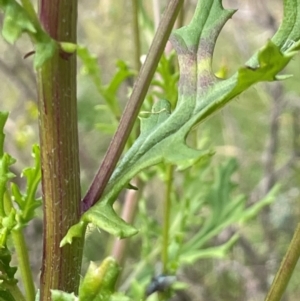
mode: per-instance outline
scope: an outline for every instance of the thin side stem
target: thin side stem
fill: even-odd
[[[293,237],[286,254],[276,275],[274,279],[268,294],[265,301],[280,301],[285,291],[300,256],[300,222],[296,229]]]
[[[145,62],[142,67],[138,78],[134,86],[132,94],[126,106],[118,127],[117,131],[114,136],[108,149],[101,165],[87,193],[83,199],[83,211],[87,210],[92,206],[100,199],[123,151],[124,147],[132,129],[146,94],[152,78],[164,49],[169,36],[173,27],[175,21],[184,0],[171,0],[163,16],[151,46]]]
[[[26,298],[27,301],[34,301],[35,299],[35,288],[32,273],[31,271],[27,245],[26,245],[22,229],[12,230],[12,237],[14,246],[16,250],[18,261],[18,266],[20,270],[22,279],[22,282],[24,286]]]
[[[35,288],[29,259],[28,250],[24,237],[23,233],[22,228],[16,228],[11,233],[13,241],[13,244],[15,248],[18,262],[18,266],[20,270],[23,285],[24,285],[26,300],[31,301],[35,301]],[[10,196],[7,192],[4,197],[5,199],[4,205],[5,207],[5,213],[9,213],[13,207],[13,204]],[[13,293],[11,290],[11,294],[23,294],[19,290],[18,285],[12,286],[8,286],[13,289]],[[20,299],[15,299],[18,300]]]
[[[60,248],[60,243],[70,227],[78,222],[81,214],[80,201],[81,196],[80,187],[79,151],[78,142],[76,84],[76,54],[66,54],[61,51],[57,50],[53,57],[46,62],[37,72],[38,90],[39,128],[41,147],[42,182],[43,198],[44,225],[43,258],[40,285],[40,301],[51,301],[51,289],[57,289],[78,294],[83,245],[83,239],[77,239],[70,245]],[[67,42],[76,43],[77,5],[77,0],[39,0],[39,15],[43,27],[54,40]]]
[[[123,207],[122,208],[122,219],[128,223],[132,224],[136,215],[137,210],[138,206],[138,201],[140,197],[141,193],[141,180],[137,177],[130,182],[135,186],[138,187],[138,191],[134,190],[127,190]],[[139,0],[132,0],[132,27],[134,43],[135,58],[134,56],[135,66],[136,70],[140,70],[141,66],[140,55],[141,57],[140,35],[139,24],[138,20],[139,8]],[[112,250],[112,255],[119,263],[122,267],[125,261],[129,242],[129,239],[114,239]],[[139,130],[137,129],[137,137],[139,134]],[[121,274],[120,272],[119,279],[120,279]]]
[[[124,205],[122,211],[122,219],[128,223],[131,224],[133,223],[137,210],[138,206],[138,202],[140,198],[141,192],[142,187],[141,182],[138,178],[136,178],[131,182],[134,186],[138,187],[139,190],[128,190],[126,194],[125,199]],[[126,257],[126,252],[129,241],[129,239],[115,239],[114,242],[112,250],[112,255],[119,263],[122,266]]]
[[[171,196],[173,184],[173,172],[174,168],[172,164],[167,167],[166,176],[167,176],[166,181],[166,188],[164,201],[163,206],[163,231],[162,252],[163,273],[168,273],[167,266],[168,268],[168,256],[169,234],[170,223],[171,201]]]
[[[138,20],[139,4],[139,0],[132,0],[132,26],[134,45],[133,43],[134,47],[135,57],[134,56],[135,66],[136,70],[140,70],[141,64],[140,60],[141,54],[140,35],[139,24]]]
[[[31,0],[21,0],[21,2],[24,8],[30,17],[32,22],[33,22],[38,28],[40,23],[39,22],[38,17],[35,11]]]

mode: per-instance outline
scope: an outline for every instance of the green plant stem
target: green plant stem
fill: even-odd
[[[31,271],[27,245],[26,245],[22,229],[18,228],[17,230],[13,230],[12,233],[12,237],[18,260],[18,266],[20,270],[23,284],[24,286],[26,298],[27,301],[34,301],[35,299],[35,288],[32,273]],[[18,300],[20,299],[15,299]]]
[[[26,301],[35,301],[35,288],[29,260],[28,249],[24,237],[23,233],[22,228],[18,227],[11,232],[12,237],[14,246],[16,251],[18,262],[18,266],[20,270],[22,281],[25,289]],[[13,207],[12,201],[10,195],[6,192],[4,198],[5,201],[4,204],[6,215],[10,212]],[[17,285],[12,285],[8,287],[11,294],[16,295],[20,294],[24,297],[20,291]],[[13,291],[10,290],[11,288]],[[18,300],[20,299],[15,299]]]
[[[102,195],[107,184],[112,174],[123,151],[125,145],[139,112],[141,106],[145,97],[152,78],[164,49],[169,36],[173,27],[175,21],[184,0],[171,0],[166,9],[154,38],[145,62],[142,67],[140,73],[134,86],[133,91],[123,113],[117,130],[106,153],[101,165],[88,191],[83,199],[83,210],[86,211],[98,201]]]
[[[139,0],[132,0],[132,21],[133,35],[134,45],[133,43],[134,48],[135,56],[134,54],[135,68],[136,70],[140,70],[141,64],[140,58],[141,54],[140,35],[138,18],[139,4]]]
[[[130,182],[135,186],[138,187],[138,190],[127,190],[124,203],[122,207],[122,219],[131,225],[133,222],[137,211],[138,205],[138,201],[141,195],[142,185],[141,180],[137,177]],[[136,70],[140,70],[141,65],[140,58],[141,54],[140,39],[140,34],[138,18],[139,6],[139,0],[132,0],[132,26],[134,45],[134,49],[135,53],[134,57],[135,67]],[[122,266],[126,258],[126,255],[129,242],[129,239],[124,239],[120,240],[115,238],[112,249],[112,255],[118,262]],[[137,137],[139,134],[139,129],[137,129]],[[121,273],[120,271],[119,278],[120,280]]]
[[[21,0],[23,7],[26,11],[30,17],[32,22],[35,26],[36,28],[40,28],[40,24],[38,18],[38,17],[32,4],[31,0]]]
[[[81,213],[80,202],[80,180],[77,114],[76,85],[76,54],[69,54],[57,49],[56,53],[37,71],[39,120],[39,130],[41,146],[41,159],[43,196],[44,230],[43,258],[40,285],[40,301],[51,301],[50,289],[57,289],[78,294],[83,245],[83,239],[75,239],[71,245],[60,248],[60,242],[71,226],[78,222]],[[39,14],[42,25],[49,35],[57,41],[76,43],[77,0],[39,0]]]
[[[265,301],[280,301],[285,291],[293,272],[296,265],[300,256],[300,222],[296,229],[293,237],[286,254],[276,275],[274,279]]]
[[[163,273],[168,273],[168,257],[169,235],[170,222],[171,204],[171,196],[173,185],[173,172],[174,168],[172,164],[167,167],[166,176],[167,176],[166,181],[166,189],[164,201],[163,206],[163,232],[162,253]]]

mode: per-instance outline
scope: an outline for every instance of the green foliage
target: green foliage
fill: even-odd
[[[27,32],[31,34],[36,34],[37,31],[26,11],[15,1],[9,1],[1,1],[1,8],[5,11],[5,16],[2,30],[2,34],[6,41],[12,44],[17,41],[23,32]]]
[[[189,196],[185,204],[187,208],[182,212],[187,212],[183,223],[187,229],[191,229],[196,222],[197,214],[199,210],[203,212],[200,216],[199,221],[201,219],[200,230],[192,236],[191,240],[182,243],[182,249],[179,258],[180,264],[194,264],[199,258],[214,257],[224,257],[229,249],[238,238],[237,233],[223,245],[207,249],[205,247],[211,239],[220,233],[230,225],[241,225],[258,214],[259,210],[273,202],[278,192],[278,187],[274,187],[273,189],[266,197],[250,207],[246,207],[246,196],[240,194],[234,195],[237,185],[232,181],[232,177],[237,170],[238,167],[236,159],[232,158],[220,166],[214,173],[213,182],[201,177],[201,173],[208,174],[204,171],[193,171],[200,174],[194,173],[192,177],[186,176],[186,186],[189,191],[197,191],[197,187],[205,187],[203,192],[199,192],[195,195],[188,194]],[[199,176],[203,180],[199,182]],[[184,236],[189,238],[189,235]]]
[[[0,291],[0,301],[15,301],[15,300],[12,295],[11,295],[9,291]]]
[[[80,286],[79,291],[79,296],[77,299],[73,294],[69,294],[56,290],[52,290],[52,297],[54,301],[74,301],[78,300],[93,301],[130,301],[127,297],[122,294],[118,293],[114,293],[114,288],[120,271],[120,267],[114,258],[108,257],[102,262],[100,266],[96,265],[95,263],[91,262],[84,278]]]
[[[51,296],[53,301],[76,301],[79,299],[73,294],[75,293],[67,293],[62,291],[56,290],[51,290]]]
[[[17,1],[13,0],[2,0],[0,3],[0,9],[5,13],[4,21],[2,29],[2,35],[6,41],[12,44],[16,42],[20,37],[22,33],[27,33],[31,39],[35,44],[35,55],[34,64],[35,68],[40,68],[48,59],[52,57],[55,52],[58,48],[57,43],[51,39],[49,35],[44,31],[37,20],[37,17],[32,7],[32,5],[28,0],[26,7],[21,6]]]
[[[39,145],[33,145],[33,151],[32,155],[35,160],[35,166],[26,168],[23,170],[22,175],[27,179],[26,187],[26,191],[23,195],[20,191],[19,187],[14,183],[12,183],[11,188],[13,198],[16,203],[19,207],[20,213],[20,225],[26,225],[30,220],[34,218],[35,214],[35,209],[41,206],[42,202],[41,198],[37,199],[35,197],[41,178],[40,153]]]
[[[87,48],[82,46],[78,46],[77,53],[83,64],[83,72],[91,78],[99,94],[105,102],[106,106],[100,107],[106,110],[105,111],[111,115],[114,125],[113,129],[109,131],[110,133],[114,131],[118,123],[118,120],[121,114],[121,109],[120,104],[118,100],[117,93],[120,86],[125,80],[134,75],[134,71],[130,70],[126,63],[120,60],[117,63],[117,71],[107,86],[102,83],[100,68],[97,61],[97,58],[89,52]],[[98,124],[98,128],[103,129],[107,129],[107,125]]]
[[[182,181],[183,190],[174,188],[173,190],[170,211],[171,221],[169,226],[168,259],[166,270],[172,275],[176,275],[183,267],[196,265],[199,260],[211,258],[225,258],[239,237],[239,228],[250,219],[256,216],[261,209],[275,201],[278,190],[278,186],[273,189],[266,197],[251,206],[246,207],[246,197],[239,192],[238,185],[232,179],[238,171],[237,159],[232,158],[214,169],[210,158],[204,162],[199,162],[189,169],[179,172],[179,176]],[[137,239],[142,248],[142,253],[140,261],[125,282],[129,285],[128,296],[142,298],[152,276],[155,272],[153,262],[158,260],[157,256],[161,254],[163,246],[161,242],[161,237],[157,234],[162,232],[164,221],[157,221],[149,212],[149,200],[143,198],[140,203],[137,221],[141,233]],[[229,225],[237,229],[225,242],[218,244],[211,244]],[[164,176],[165,165],[160,168],[162,177]],[[149,176],[143,180],[148,181],[153,177]],[[179,284],[176,281],[175,286]]]
[[[174,109],[176,105],[178,97],[178,83],[179,75],[178,68],[175,68],[176,64],[175,62],[176,58],[176,54],[173,50],[169,56],[166,56],[164,53],[162,56],[156,71],[157,76],[153,80],[151,84],[151,88],[155,87],[157,89],[152,89],[151,94],[150,94],[152,98],[156,96],[157,98],[162,99],[167,99],[171,104],[171,108]],[[151,108],[148,109],[151,111]]]
[[[11,255],[10,251],[7,246],[9,236],[13,234],[14,231],[20,231],[35,215],[35,209],[41,205],[41,201],[36,199],[35,196],[41,177],[40,164],[40,154],[38,145],[33,146],[33,155],[35,158],[35,166],[26,168],[24,169],[23,174],[27,179],[26,191],[23,195],[18,186],[14,183],[11,184],[11,190],[9,187],[9,181],[15,176],[10,172],[9,168],[15,161],[10,155],[4,152],[3,147],[5,135],[4,136],[3,129],[6,121],[8,117],[8,113],[1,113],[0,115],[0,195],[0,271],[1,275],[0,288],[0,295],[2,292],[9,295],[9,288],[17,283],[17,281],[14,277],[17,268],[13,267],[10,267]],[[17,210],[13,205],[13,199],[19,208]],[[7,295],[7,300],[15,300],[11,295],[11,299]],[[26,249],[21,251],[25,253]]]
[[[167,100],[161,99],[153,106],[148,118],[141,118],[141,134],[122,159],[112,176],[102,199],[82,216],[80,225],[90,223],[122,238],[137,232],[128,225],[128,231],[124,232],[124,222],[113,212],[112,205],[119,193],[135,175],[145,168],[161,162],[166,162],[177,165],[180,169],[189,167],[202,158],[211,155],[210,151],[193,149],[187,146],[185,141],[186,137],[192,128],[220,109],[227,103],[251,85],[260,81],[272,81],[278,78],[277,74],[286,66],[296,52],[300,44],[295,42],[289,47],[283,47],[270,41],[249,61],[245,67],[241,67],[238,72],[228,79],[219,82],[213,74],[211,64],[215,42],[223,26],[235,11],[222,9],[221,1],[199,1],[193,18],[189,25],[175,31],[172,35],[171,40],[179,56],[179,62],[181,77],[179,84],[179,92],[177,106],[171,114],[171,104]],[[79,227],[75,225],[70,230],[62,243],[71,242],[73,237],[82,237],[83,231],[74,231]],[[281,37],[280,44],[286,45],[291,40]],[[283,26],[288,21],[284,20]]]
[[[108,256],[102,263],[99,267],[95,264],[91,263],[83,280],[79,290],[79,298],[83,300],[92,301],[108,301],[113,293],[117,278],[119,274],[120,268],[118,264],[114,258]]]
[[[0,249],[0,270],[1,274],[0,279],[0,296],[5,293],[9,294],[9,286],[13,285],[17,283],[17,281],[15,278],[15,274],[17,270],[17,267],[11,267],[10,264],[11,260],[11,256],[10,252],[7,248],[7,247],[2,246]],[[11,299],[6,299],[9,300]]]

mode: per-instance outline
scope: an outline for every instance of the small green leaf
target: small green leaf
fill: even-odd
[[[228,252],[237,241],[239,239],[239,235],[235,234],[225,243],[223,245],[215,247],[203,249],[193,250],[189,252],[183,253],[183,255],[179,258],[181,264],[194,264],[197,260],[207,258],[224,258],[227,254]]]
[[[106,231],[111,234],[121,238],[129,237],[136,234],[138,232],[135,228],[128,224],[122,219],[117,215],[110,204],[102,203],[98,203],[82,215],[80,222],[72,226],[68,231],[66,235],[63,239],[60,244],[61,247],[67,244],[71,244],[73,238],[77,237],[81,237],[84,235],[87,223],[91,223],[97,227]]]
[[[238,221],[242,224],[256,217],[259,211],[260,212],[264,207],[268,206],[273,203],[276,199],[276,197],[278,194],[280,187],[279,185],[275,185],[263,199],[249,207],[241,217],[240,215],[240,220]]]
[[[79,237],[83,237],[85,233],[87,225],[87,222],[85,222],[81,220],[80,222],[74,225],[70,228],[65,236],[60,243],[60,247],[62,247],[66,245],[67,244],[72,244],[73,237],[74,238]]]
[[[120,271],[120,267],[116,260],[111,257],[107,257],[102,263],[99,267],[94,263],[92,261],[83,280],[79,289],[79,299],[89,301],[109,301],[114,291],[115,285]]]
[[[7,184],[9,180],[15,177],[15,175],[9,171],[9,167],[13,164],[15,163],[15,161],[9,154],[5,153],[4,153],[2,157],[0,157],[0,216],[4,217],[6,216],[4,208],[4,196],[7,189]]]
[[[59,44],[62,50],[67,53],[71,54],[76,52],[78,46],[76,46],[78,45],[73,43],[67,42],[60,42]]]
[[[35,209],[41,206],[41,200],[35,198],[36,193],[41,179],[40,152],[39,145],[34,145],[33,148],[32,155],[35,161],[34,167],[28,167],[23,170],[22,174],[26,179],[26,191],[23,195],[16,184],[12,183],[11,188],[12,195],[17,205],[19,206],[20,212],[18,215],[19,217],[20,226],[24,226],[34,217],[35,213]]]
[[[99,203],[93,207],[93,210],[89,210],[82,216],[81,220],[86,222],[90,222],[94,225],[120,238],[131,237],[129,236],[135,235],[138,231],[133,227],[128,224],[116,214],[111,205],[107,204],[103,202],[104,203]]]
[[[38,38],[37,41],[35,48],[35,50],[34,67],[37,69],[41,67],[45,62],[53,56],[58,47],[57,43],[47,35],[43,33],[41,33]]]
[[[23,32],[28,32],[34,34],[37,32],[29,17],[27,13],[23,8],[23,7],[16,2],[17,1],[6,1],[6,3],[1,5],[5,12],[5,15],[3,23],[2,34],[6,41],[12,44],[20,37]]]
[[[87,48],[82,46],[78,46],[77,51],[78,56],[82,60],[83,64],[83,72],[89,76],[90,76],[99,93],[113,114],[113,116],[118,118],[120,116],[121,110],[118,100],[117,92],[123,82],[128,78],[135,74],[134,72],[128,68],[128,66],[125,62],[121,61],[117,61],[117,71],[112,79],[108,85],[103,85],[101,78],[101,71],[98,62],[97,57],[89,52]]]
[[[28,33],[31,39],[35,44],[35,55],[34,64],[35,68],[39,68],[51,57],[52,57],[55,51],[58,47],[56,42],[50,38],[50,36],[44,31],[40,25],[37,20],[36,14],[32,6],[27,7],[28,11],[21,6],[17,1],[13,0],[0,1],[0,7],[4,12],[4,19],[2,31],[2,35],[9,43],[13,43],[20,37],[22,33]],[[64,48],[65,47],[70,50],[71,47],[64,44]]]
[[[57,290],[51,290],[51,293],[52,301],[78,301],[78,298],[73,294],[75,293],[67,293],[63,291]]]
[[[3,148],[4,144],[5,135],[4,132],[4,127],[8,117],[8,112],[1,112],[0,110],[0,157],[2,157],[4,152]]]

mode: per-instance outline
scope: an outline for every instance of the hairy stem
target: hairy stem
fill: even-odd
[[[83,200],[83,210],[86,211],[98,201],[102,195],[107,184],[115,168],[124,148],[138,114],[143,101],[145,97],[152,78],[164,49],[178,13],[183,3],[183,0],[171,0],[163,16],[151,46],[145,62],[142,67],[138,78],[134,86],[133,91],[122,116],[116,133],[113,138],[102,163],[88,191]]]
[[[268,294],[265,301],[280,301],[285,291],[300,256],[300,222],[296,229],[293,237],[286,254],[276,275],[274,279]]]
[[[60,248],[60,242],[69,228],[80,219],[80,190],[77,117],[76,88],[76,55],[63,53],[57,50],[53,57],[46,62],[38,71],[37,79],[38,83],[39,128],[41,147],[42,180],[44,221],[44,234],[43,257],[40,288],[40,301],[51,300],[50,289],[57,289],[77,293],[78,289],[83,245],[83,241],[78,239],[74,240],[73,244]],[[77,1],[61,0],[39,0],[39,14],[42,25],[52,38],[59,41],[76,43]]]

